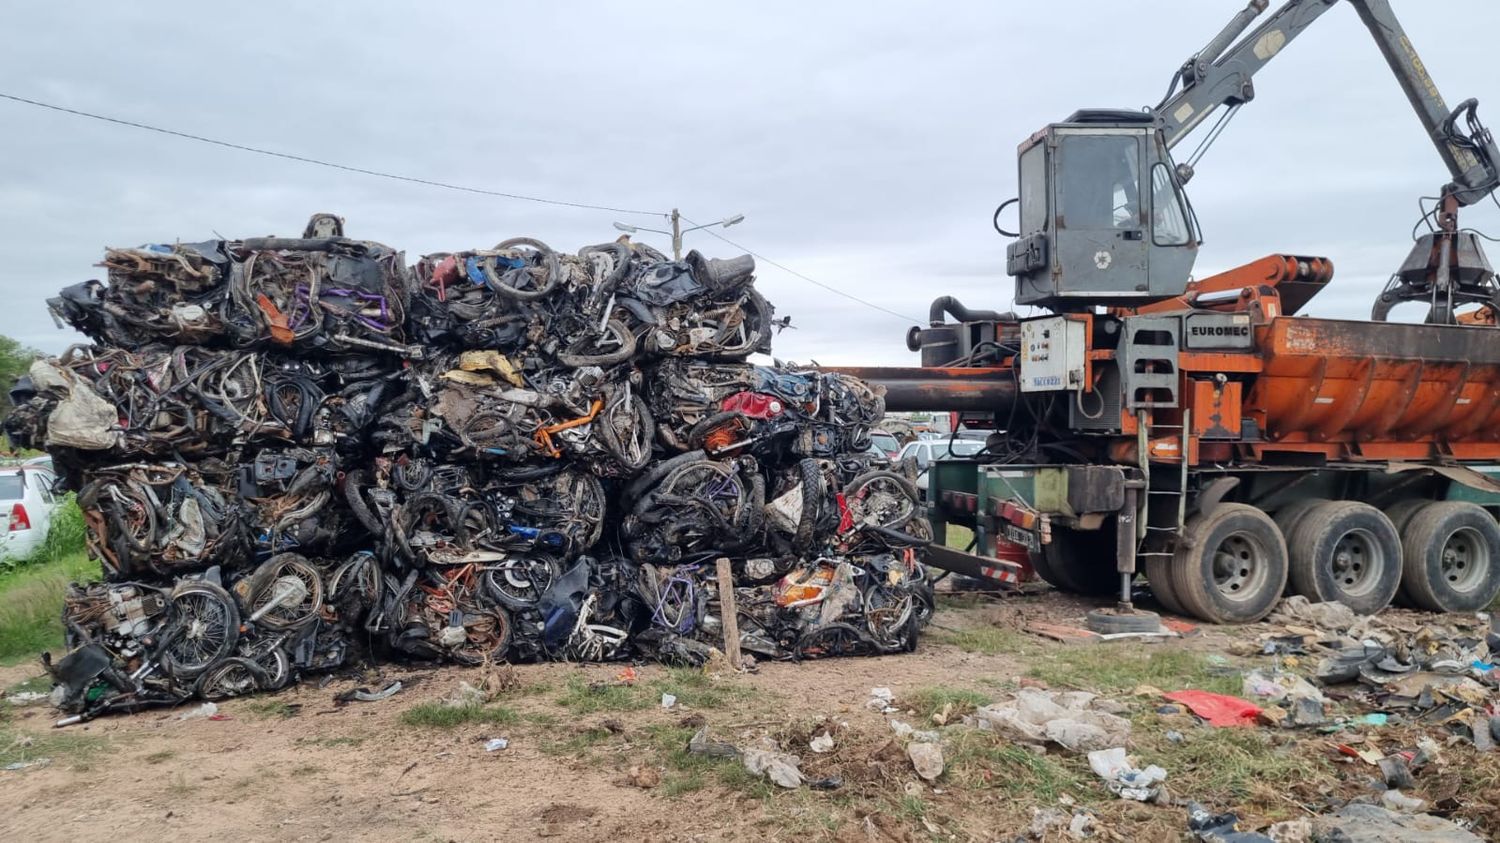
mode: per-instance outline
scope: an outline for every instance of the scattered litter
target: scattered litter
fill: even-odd
[[[735,758],[740,757],[741,753],[737,747],[730,743],[711,739],[708,735],[708,729],[704,725],[691,738],[689,742],[689,752],[693,754],[717,758]]]
[[[1121,746],[1108,749],[1089,752],[1087,756],[1091,768],[1095,774],[1105,781],[1110,790],[1123,799],[1145,802],[1159,800],[1163,794],[1162,784],[1168,775],[1160,766],[1150,765],[1143,769],[1138,769]]]
[[[1182,704],[1212,726],[1223,727],[1253,725],[1261,713],[1261,708],[1248,701],[1235,697],[1192,689],[1164,694],[1165,699]]]
[[[1214,814],[1198,802],[1189,802],[1187,806],[1188,814],[1188,830],[1193,834],[1195,839],[1204,843],[1275,843],[1269,836],[1255,832],[1244,831],[1239,828],[1240,818],[1232,813]]]
[[[177,720],[182,721],[197,719],[207,719],[215,717],[218,713],[218,706],[212,702],[206,702],[194,708],[179,714]]]
[[[826,753],[831,752],[834,748],[835,743],[833,738],[830,733],[826,732],[821,735],[812,738],[810,742],[810,749],[816,753]]]
[[[1409,813],[1419,813],[1425,810],[1427,802],[1423,799],[1406,795],[1401,790],[1392,788],[1384,792],[1381,797],[1381,802],[1383,806],[1389,809]]]
[[[1394,812],[1378,806],[1352,802],[1335,812],[1332,816],[1321,816],[1313,819],[1314,830],[1313,839],[1320,841],[1347,841],[1351,843],[1482,843],[1482,838],[1447,820],[1429,815]]]
[[[485,751],[490,753],[506,749],[509,745],[509,740],[506,738],[493,738],[486,741],[485,747]]]
[[[374,702],[390,698],[401,691],[403,687],[402,682],[398,680],[391,683],[379,691],[372,692],[368,688],[362,687],[346,690],[335,695],[334,701],[338,703],[346,703],[351,701]],[[461,688],[468,688],[476,693],[480,693],[466,682],[461,682]],[[450,699],[446,701],[448,705],[460,705]]]
[[[50,693],[45,692],[23,691],[5,695],[5,699],[12,705],[17,706],[28,706],[47,702],[50,698]]]
[[[668,693],[663,693],[661,697],[661,707],[664,709],[672,709],[677,703],[677,698],[675,695]]]
[[[893,705],[894,695],[891,689],[887,687],[875,687],[870,690],[870,696],[865,708],[882,713],[891,713],[899,710]]]
[[[913,742],[907,745],[907,754],[915,770],[920,777],[929,782],[934,781],[944,772],[944,756],[940,745],[936,743],[920,742]]]
[[[633,685],[638,679],[638,672],[634,666],[628,666],[616,673],[615,680],[618,684],[629,685]]]
[[[978,708],[973,716],[980,728],[999,731],[1017,739],[1034,743],[1054,743],[1076,752],[1085,752],[1122,744],[1129,738],[1130,722],[1123,718],[1097,709],[1097,703],[1106,702],[1087,692],[1060,692],[1022,687],[1012,700]]]
[[[51,763],[51,758],[47,757],[38,758],[7,763],[3,769],[6,771],[19,771],[30,768],[46,766]]]
[[[1312,626],[1322,630],[1337,631],[1345,631],[1359,623],[1359,616],[1347,606],[1336,601],[1315,603],[1300,595],[1292,595],[1282,600],[1267,618],[1269,622],[1283,625]]]
[[[767,778],[775,784],[783,788],[794,789],[800,787],[803,781],[799,768],[799,759],[795,756],[763,749],[747,749],[742,752],[742,761],[746,770],[755,776]]]

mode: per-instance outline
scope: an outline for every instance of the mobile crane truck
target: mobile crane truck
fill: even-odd
[[[889,410],[950,410],[968,427],[993,430],[983,457],[938,461],[929,472],[928,508],[938,537],[950,522],[975,528],[975,554],[933,547],[931,562],[957,572],[1013,580],[1034,574],[1059,589],[1087,595],[1118,595],[1118,606],[1092,613],[1090,623],[1113,632],[1156,623],[1131,605],[1134,581],[1141,572],[1161,607],[1210,622],[1239,623],[1263,619],[1286,591],[1372,613],[1395,601],[1429,611],[1475,611],[1496,600],[1500,582],[1500,286],[1475,234],[1458,226],[1459,209],[1495,197],[1500,151],[1478,117],[1476,100],[1446,105],[1386,0],[1289,0],[1252,30],[1269,3],[1255,0],[1177,71],[1165,100],[1146,110],[1083,110],[1028,137],[1019,147],[1019,196],[996,209],[995,228],[1011,238],[1006,260],[1017,304],[1045,307],[1052,315],[1022,319],[1011,313],[971,310],[949,297],[932,303],[929,326],[913,328],[906,340],[922,367],[843,369],[885,386]],[[1334,275],[1333,263],[1322,257],[1276,254],[1211,277],[1191,278],[1202,237],[1184,189],[1194,170],[1173,160],[1172,150],[1217,113],[1208,142],[1254,97],[1253,76],[1334,5],[1351,5],[1365,23],[1452,176],[1425,219],[1429,228],[1375,301],[1370,322],[1297,316]],[[1427,310],[1422,324],[1386,321],[1393,306],[1412,303]],[[1002,230],[1001,213],[1018,204],[1019,230]]]

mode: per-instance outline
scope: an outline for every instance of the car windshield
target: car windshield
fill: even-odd
[[[17,500],[24,497],[24,489],[21,473],[2,473],[0,477],[0,499],[9,500]]]
[[[899,443],[895,436],[887,433],[872,433],[870,438],[874,444],[887,451],[893,451],[898,449]]]
[[[985,443],[981,441],[958,439],[951,440],[945,439],[933,443],[933,456],[939,459],[954,456],[962,457],[975,455],[984,449]]]

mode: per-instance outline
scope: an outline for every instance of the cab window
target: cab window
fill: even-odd
[[[1139,135],[1110,135],[1068,134],[1060,139],[1056,172],[1059,180],[1058,202],[1061,227],[1085,230],[1138,229],[1141,221],[1139,164],[1140,156]]]

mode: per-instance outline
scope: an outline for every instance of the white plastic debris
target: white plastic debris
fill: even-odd
[[[43,757],[22,761],[18,761],[7,764],[3,769],[6,771],[18,771],[33,767],[40,767],[45,766],[51,763],[51,759],[47,757]]]
[[[183,721],[197,719],[205,719],[213,716],[218,713],[218,708],[216,704],[212,702],[206,702],[201,705],[188,711],[184,712],[178,716],[178,720]]]
[[[826,732],[821,735],[812,738],[809,745],[812,751],[818,753],[824,753],[831,752],[834,747],[834,740],[830,733]]]
[[[865,708],[882,713],[888,713],[897,711],[893,704],[894,695],[891,689],[887,687],[875,687],[870,690],[870,697]]]
[[[890,725],[897,738],[904,740],[912,740],[924,742],[936,742],[941,738],[936,730],[917,730],[906,722],[898,720],[890,720]]]
[[[486,741],[485,748],[486,752],[494,752],[506,749],[510,743],[507,738],[493,738]]]
[[[742,761],[747,771],[753,775],[767,777],[775,784],[783,788],[794,789],[800,787],[803,780],[798,766],[800,762],[797,757],[762,749],[745,749],[742,755]]]
[[[1392,810],[1413,813],[1419,813],[1425,810],[1427,804],[1425,800],[1407,795],[1396,789],[1386,790],[1382,795],[1381,800],[1383,806]]]
[[[1162,768],[1153,764],[1141,770],[1134,765],[1122,746],[1089,752],[1087,756],[1093,772],[1105,781],[1110,790],[1122,798],[1144,802],[1157,800],[1161,794],[1161,785],[1165,780],[1168,773]]]
[[[1003,732],[1017,739],[1033,743],[1054,742],[1072,751],[1085,752],[1104,749],[1126,743],[1130,733],[1130,722],[1124,718],[1096,709],[1096,695],[1083,692],[1060,692],[1023,687],[1013,700],[979,708],[974,715],[979,727]]]
[[[665,709],[673,708],[677,703],[677,696],[667,693],[663,693],[661,699],[661,707]]]
[[[46,702],[50,699],[50,693],[44,692],[24,691],[10,694],[6,696],[7,701],[12,705],[19,706],[25,706],[34,705]]]
[[[907,753],[917,774],[925,780],[930,782],[936,780],[942,773],[944,769],[944,759],[942,749],[938,743],[914,742],[907,746]]]

